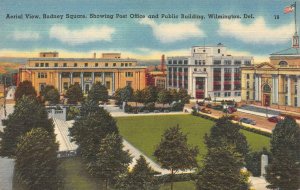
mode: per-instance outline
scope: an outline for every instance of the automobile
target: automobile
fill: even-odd
[[[223,106],[221,105],[216,105],[211,107],[213,108],[211,109],[219,110],[223,110]]]
[[[143,113],[149,113],[149,110],[144,110]]]
[[[236,112],[238,110],[234,107],[229,107],[224,111],[230,114]]]
[[[167,108],[166,110],[165,108],[164,113],[169,113],[170,112]]]
[[[247,118],[242,118],[238,121],[240,122],[253,125],[256,125],[256,122],[254,120]]]
[[[212,105],[211,104],[207,104],[206,107],[208,108],[212,108]]]
[[[202,108],[200,111],[204,113],[211,114],[212,113],[211,110],[210,110],[206,108]]]
[[[160,111],[159,110],[155,110],[152,112],[156,113],[160,113]]]
[[[273,117],[269,117],[268,120],[270,122],[277,123],[282,119],[280,117],[276,116],[271,116]]]
[[[238,121],[240,120],[240,117],[236,115],[230,115],[227,117],[231,120]]]

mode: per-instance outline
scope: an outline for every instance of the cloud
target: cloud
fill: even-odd
[[[12,34],[12,38],[17,41],[35,41],[39,39],[40,39],[40,34],[38,32],[28,31],[14,31]]]
[[[154,36],[161,42],[164,43],[170,43],[174,42],[188,39],[197,37],[201,37],[205,36],[204,32],[199,28],[199,24],[191,22],[171,23],[162,23],[158,24],[156,23],[152,20],[148,18],[144,18],[146,19],[142,19],[138,22],[141,24],[150,26],[152,28]]]
[[[250,24],[245,24],[238,20],[235,21],[231,20],[225,20],[219,21],[220,27],[218,32],[220,36],[227,37],[231,37],[242,41],[246,43],[255,44],[279,44],[284,43],[290,40],[293,34],[293,23],[291,23],[277,27],[272,27],[266,23],[263,17],[259,17]]]
[[[111,27],[107,26],[95,26],[82,29],[78,30],[71,30],[64,26],[60,25],[55,25],[50,28],[49,36],[62,42],[67,44],[74,45],[84,44],[86,43],[100,41],[110,41],[112,40],[112,36],[115,32],[115,29]]]

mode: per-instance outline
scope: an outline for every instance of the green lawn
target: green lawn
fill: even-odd
[[[123,137],[135,146],[145,154],[151,158],[155,160],[153,154],[156,145],[160,142],[161,136],[166,129],[173,126],[179,125],[184,133],[188,135],[188,143],[192,145],[196,145],[200,148],[200,153],[197,159],[201,162],[201,158],[206,154],[206,147],[203,141],[204,134],[209,133],[210,129],[214,123],[212,121],[190,115],[158,115],[156,116],[146,116],[124,117],[120,117],[116,118],[119,129]],[[259,150],[265,147],[269,148],[269,138],[257,134],[242,130],[246,137],[249,143],[253,150]]]
[[[175,182],[173,185],[173,190],[194,190],[196,189],[195,182],[191,181],[188,181],[184,182]],[[160,187],[160,190],[170,190],[170,184],[168,183],[169,184],[165,184]]]

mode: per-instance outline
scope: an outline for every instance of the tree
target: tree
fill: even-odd
[[[144,104],[153,103],[157,101],[157,99],[158,91],[156,87],[152,86],[148,86],[142,90],[144,99]]]
[[[40,95],[41,93],[41,96],[45,97],[48,92],[53,89],[54,89],[56,88],[52,85],[47,85],[42,89]]]
[[[132,190],[155,190],[159,189],[158,183],[157,180],[154,175],[159,173],[153,170],[146,161],[145,157],[141,155],[137,161],[136,160],[136,164],[133,168],[132,171],[128,173],[123,182],[123,188],[121,189]]]
[[[204,160],[204,167],[200,172],[199,177],[197,181],[197,190],[249,190],[248,178],[249,176],[242,173],[241,170],[244,160],[243,156],[237,152],[235,147],[231,145],[229,147],[224,141],[224,145],[208,148],[208,152]]]
[[[164,104],[171,103],[171,95],[169,90],[163,89],[158,93],[157,102],[158,100],[158,102],[163,104],[163,108],[164,106]]]
[[[182,170],[192,169],[198,166],[197,163],[196,157],[199,151],[197,147],[190,147],[187,143],[187,136],[182,133],[178,125],[175,127],[171,127],[165,131],[159,144],[157,146],[154,155],[157,159],[157,161],[161,164],[162,168],[166,169],[171,170],[171,174],[172,178],[177,171]],[[171,190],[173,189],[173,180],[171,183]]]
[[[172,102],[175,101],[175,102],[179,101],[179,97],[178,93],[176,89],[171,89],[170,91]]]
[[[108,92],[106,87],[99,82],[98,82],[94,84],[93,84],[91,89],[88,94],[88,99],[92,100],[97,103],[99,103],[99,101],[106,102],[108,101]]]
[[[298,125],[294,119],[290,117],[286,117],[284,120],[277,123],[272,133],[271,144],[272,162],[267,166],[266,171],[266,179],[270,184],[267,188],[278,188],[282,190],[296,190],[300,188],[300,150],[300,129]]]
[[[48,118],[48,114],[44,106],[37,101],[35,97],[29,96],[24,96],[18,100],[14,108],[14,112],[8,116],[8,119],[2,121],[5,127],[3,132],[1,135],[2,139],[0,143],[0,154],[3,156],[14,157],[19,137],[29,131],[33,128],[37,128],[41,127],[51,134],[54,132],[54,126],[52,120]]]
[[[79,84],[75,83],[74,85],[70,85],[70,86],[67,91],[65,97],[68,98],[68,104],[77,104],[77,103],[82,101],[83,99],[83,93],[81,88]]]
[[[190,94],[189,96],[187,92],[185,89],[180,89],[177,94],[178,94],[178,97],[180,101],[184,104],[185,104],[189,103],[191,96],[190,98]]]
[[[26,81],[20,82],[20,83],[16,89],[15,96],[15,100],[17,101],[22,98],[23,94],[25,96],[31,96],[36,97],[37,95],[36,91],[35,90],[30,81],[24,80]]]
[[[226,117],[222,117],[216,121],[216,123],[211,129],[210,135],[205,134],[205,141],[208,148],[217,147],[221,146],[224,142],[229,145],[233,145],[237,150],[245,158],[249,152],[249,146],[246,138],[239,130],[241,128],[237,125],[230,122],[230,120]]]
[[[119,105],[120,105],[122,101],[121,98],[121,94],[122,90],[123,89],[119,88],[114,92],[113,97],[116,101],[116,104]]]
[[[60,95],[57,89],[49,89],[51,90],[47,91],[44,97],[44,100],[49,102],[49,103],[53,105],[54,104],[58,104],[60,101]]]
[[[142,103],[143,101],[143,92],[141,90],[137,90],[134,92],[133,99],[136,103],[136,107],[137,107],[137,103]]]
[[[127,172],[129,164],[130,164],[132,159],[129,154],[128,151],[124,151],[123,148],[123,141],[121,136],[116,134],[109,134],[100,142],[100,147],[97,152],[95,164],[91,164],[88,166],[88,170],[95,176],[99,177],[105,180],[106,184],[106,190],[109,182],[113,184],[117,181],[119,177]]]
[[[72,128],[69,129],[71,140],[76,142],[79,146],[79,150],[84,160],[88,163],[95,162],[95,157],[96,153],[95,150],[98,150],[102,139],[108,135],[113,133],[118,134],[118,129],[116,125],[116,121],[112,117],[106,110],[97,106],[90,106],[96,104],[91,101],[87,101],[89,102],[84,103],[81,109],[80,114],[81,117],[76,120]]]
[[[58,181],[57,171],[58,165],[57,153],[59,144],[55,141],[55,137],[54,133],[50,134],[45,130],[41,128],[34,128],[21,137],[17,147],[15,163],[16,175],[19,181],[30,189],[35,190],[44,189],[53,190],[57,189]]]
[[[133,90],[131,86],[128,85],[122,89],[121,92],[121,101],[123,102],[127,102],[131,100],[132,100],[133,96]]]

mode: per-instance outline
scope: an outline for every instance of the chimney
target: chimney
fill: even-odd
[[[164,75],[165,73],[164,67],[165,63],[165,55],[163,54],[161,58],[161,70],[163,73]]]
[[[96,59],[96,53],[94,51],[93,58]]]

